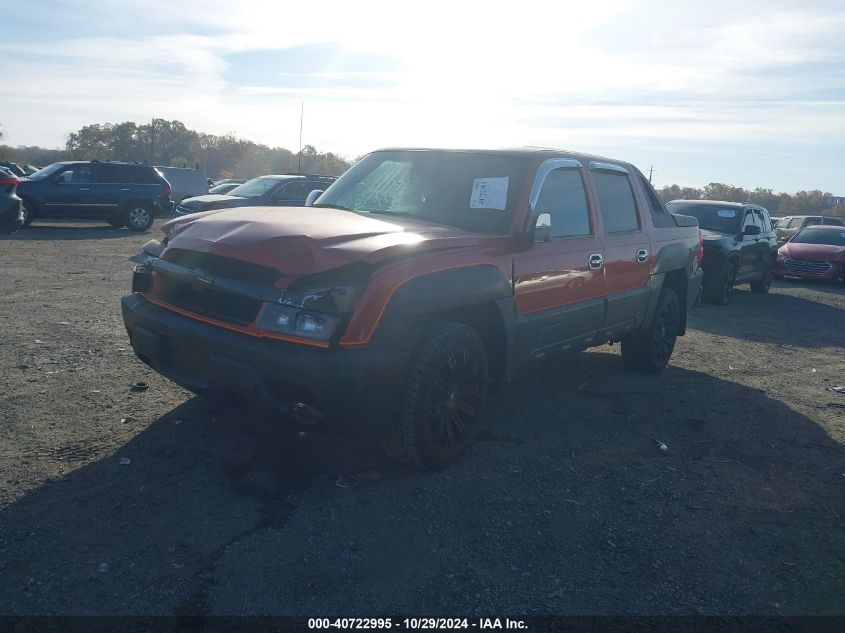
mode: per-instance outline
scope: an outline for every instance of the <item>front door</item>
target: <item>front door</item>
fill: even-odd
[[[759,214],[752,209],[745,209],[743,221],[741,225],[739,239],[741,240],[740,245],[740,259],[735,282],[740,283],[755,279],[759,277],[760,273],[758,269],[761,265],[760,262],[761,244],[761,234],[753,235],[745,235],[746,227],[753,226],[759,227],[761,232],[763,231],[762,220]]]
[[[531,244],[530,248],[514,256],[514,282],[517,311],[516,349],[518,362],[545,356],[551,353],[589,346],[594,343],[596,334],[604,316],[602,247],[587,200],[580,162],[568,159],[551,159],[540,165],[531,197],[533,222],[541,214],[549,214],[551,225],[547,240]]]
[[[91,167],[88,163],[70,165],[48,178],[50,181],[43,196],[45,204],[44,214],[54,217],[76,217],[87,209],[91,202]]]
[[[605,281],[604,290],[608,304],[602,331],[603,336],[615,339],[635,329],[645,317],[651,292],[648,284],[653,260],[650,242],[636,204],[629,173],[624,167],[609,163],[591,162],[590,176],[600,211],[602,226],[605,262]]]

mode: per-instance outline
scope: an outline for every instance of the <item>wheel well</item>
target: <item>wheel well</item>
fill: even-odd
[[[495,303],[491,302],[455,308],[435,313],[423,315],[414,320],[418,323],[425,323],[437,320],[442,320],[463,323],[473,328],[480,336],[484,344],[488,362],[488,372],[491,385],[495,385],[503,378],[506,366],[507,354],[505,326],[500,312]]]
[[[153,210],[153,206],[148,200],[142,199],[133,198],[126,201],[122,207],[120,212],[124,212],[128,211],[131,206],[135,204],[138,204],[150,210]]]
[[[663,285],[674,290],[678,297],[681,314],[681,328],[679,334],[685,334],[686,330],[687,316],[687,295],[688,279],[686,270],[674,270],[666,273]]]

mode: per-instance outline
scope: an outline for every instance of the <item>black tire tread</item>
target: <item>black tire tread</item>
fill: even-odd
[[[646,330],[624,339],[621,344],[621,351],[623,362],[627,368],[643,372],[654,373],[663,369],[666,365],[655,365],[652,353],[652,339],[656,325],[657,315],[668,296],[673,298],[679,304],[677,293],[671,288],[665,287],[661,289],[657,305],[651,322]]]
[[[475,339],[475,343],[483,353],[484,349],[483,343],[474,329],[464,324],[455,322],[437,322],[428,327],[422,335],[411,358],[407,375],[397,403],[397,414],[388,423],[380,439],[381,447],[390,458],[420,469],[435,468],[443,464],[432,463],[423,453],[417,444],[416,431],[416,411],[420,398],[426,390],[426,382],[443,352],[458,345],[466,338]]]

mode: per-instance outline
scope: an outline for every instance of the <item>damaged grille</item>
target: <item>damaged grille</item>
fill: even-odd
[[[165,260],[172,263],[192,268],[199,268],[208,274],[221,276],[265,286],[272,286],[280,276],[279,271],[274,268],[208,253],[181,249],[169,249],[164,255]]]
[[[158,273],[157,278],[156,294],[161,299],[170,304],[201,315],[239,325],[249,325],[253,323],[262,305],[262,301],[227,293],[208,287],[203,287]]]

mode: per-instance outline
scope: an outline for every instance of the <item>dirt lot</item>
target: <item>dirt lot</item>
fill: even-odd
[[[727,308],[696,307],[688,336],[680,340],[671,367],[657,377],[623,371],[616,348],[607,347],[543,365],[507,383],[489,399],[482,436],[462,462],[443,473],[421,473],[390,465],[368,442],[297,431],[258,412],[218,409],[154,374],[132,356],[120,318],[119,300],[130,284],[130,257],[150,237],[93,225],[37,226],[0,241],[0,434],[0,613],[267,614],[599,614],[842,614],[845,607],[845,398],[825,389],[845,382],[845,291],[830,286],[778,283],[766,297],[739,290]],[[151,383],[147,393],[131,393],[128,386],[139,379]],[[656,449],[655,439],[669,444],[667,454]]]

